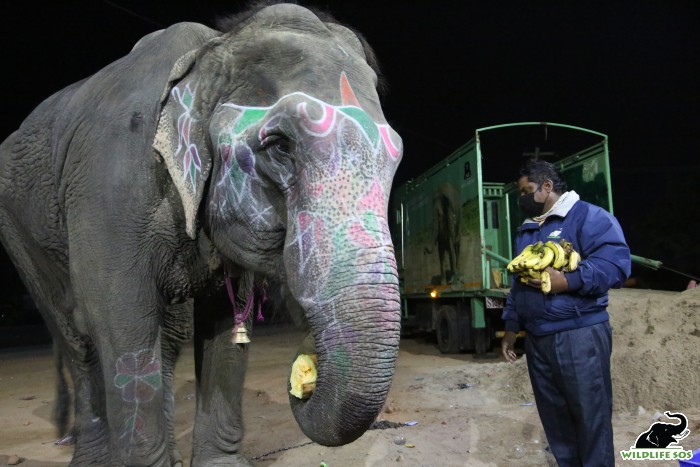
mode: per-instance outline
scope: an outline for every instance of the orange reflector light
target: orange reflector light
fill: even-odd
[[[437,298],[438,294],[437,290],[432,290],[430,293],[430,297],[433,298]]]

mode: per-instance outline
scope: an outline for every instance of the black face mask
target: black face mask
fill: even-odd
[[[539,202],[535,201],[535,192],[532,192],[519,197],[519,207],[529,218],[533,218],[539,216],[543,213],[546,200],[543,202]],[[536,190],[540,192],[541,186]]]

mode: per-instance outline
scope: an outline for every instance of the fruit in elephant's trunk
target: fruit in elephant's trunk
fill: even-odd
[[[291,386],[290,393],[300,399],[308,399],[314,391],[317,377],[316,365],[317,363],[316,355],[300,354],[293,363],[290,378],[290,384]]]

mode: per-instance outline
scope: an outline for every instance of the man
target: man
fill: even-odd
[[[610,370],[612,335],[607,309],[609,288],[620,288],[629,276],[631,267],[630,252],[619,224],[611,214],[601,208],[581,200],[575,191],[567,191],[566,183],[554,165],[544,161],[532,161],[521,169],[518,185],[520,195],[519,206],[528,217],[516,235],[516,254],[531,243],[568,240],[582,257],[578,268],[571,272],[562,272],[550,267],[546,269],[551,277],[551,291],[546,294],[541,291],[539,280],[530,279],[526,285],[515,277],[503,313],[506,333],[502,341],[502,353],[509,363],[515,362],[514,346],[517,332],[524,327],[526,334],[525,347],[529,373],[539,414],[551,449],[560,466],[615,466],[612,426],[612,390]]]

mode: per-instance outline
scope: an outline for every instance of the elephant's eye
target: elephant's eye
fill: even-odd
[[[290,140],[286,137],[282,135],[276,134],[271,134],[266,136],[262,143],[262,149],[263,149],[274,155],[274,154],[287,156],[291,155],[291,148],[292,144]]]

